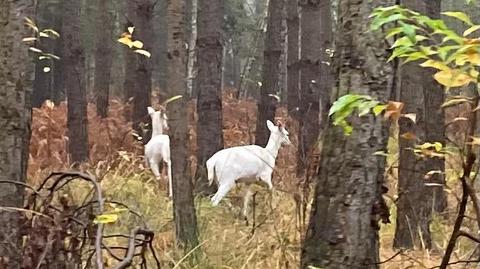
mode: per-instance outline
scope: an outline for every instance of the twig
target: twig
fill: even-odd
[[[138,227],[135,227],[131,232],[131,236],[130,236],[128,248],[127,253],[125,257],[122,262],[121,262],[114,268],[117,269],[122,269],[126,268],[131,265],[134,255],[136,246],[135,243],[135,239],[137,235],[144,235],[145,238],[153,238],[153,232],[148,230],[144,230]]]
[[[480,243],[480,238],[476,237],[470,233],[466,232],[468,231],[460,230],[457,234],[458,236],[462,236],[470,239],[473,241],[477,242],[475,243]]]

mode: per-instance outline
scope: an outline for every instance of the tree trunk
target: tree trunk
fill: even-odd
[[[28,47],[21,38],[34,35],[33,31],[24,25],[24,17],[33,18],[33,6],[31,1],[25,0],[17,1],[0,1],[0,50],[0,172],[0,180],[4,180],[20,182],[25,182],[28,159],[28,147],[30,136],[32,86],[34,67],[33,60],[28,53]],[[23,213],[1,209],[0,214],[0,260],[0,268],[8,268],[17,269],[21,268],[22,258],[22,232],[20,228],[23,224],[22,219]],[[6,207],[23,208],[24,196],[23,187],[11,184],[0,184],[0,207]]]
[[[262,73],[262,85],[260,91],[260,101],[257,106],[257,118],[255,144],[265,146],[269,137],[269,132],[266,125],[267,120],[274,120],[276,109],[277,99],[271,95],[277,95],[279,92],[280,68],[280,64],[282,52],[282,46],[281,37],[283,8],[285,3],[285,0],[270,0],[268,6],[267,30],[264,43],[264,63]]]
[[[167,68],[166,64],[167,58],[166,59],[167,51],[167,33],[166,10],[166,0],[160,0],[155,6],[154,25],[155,36],[154,49],[155,53],[152,55],[152,59],[154,59],[154,65],[152,68],[152,73],[153,79],[157,84],[160,90],[160,96],[164,95],[164,91],[166,90],[166,73]]]
[[[440,108],[444,102],[445,96],[443,87],[433,79],[434,70],[428,69],[423,81],[423,85],[425,93],[425,116],[426,141],[433,142],[441,142],[444,146],[446,142],[445,135],[445,117],[444,110]],[[430,171],[440,171],[443,173],[435,173],[428,181],[444,185],[445,181],[444,173],[445,171],[445,161],[441,159],[436,158],[434,159],[427,159],[425,164],[427,173]],[[434,208],[436,212],[444,212],[447,208],[447,197],[443,187],[432,187],[433,191],[433,198]],[[439,19],[441,10],[441,0],[432,0],[430,1],[426,1],[426,15],[432,18]]]
[[[53,102],[57,105],[66,99],[66,95],[64,85],[64,81],[63,58],[63,37],[61,36],[56,42],[54,50],[54,54],[61,58],[58,60],[54,61],[53,76],[53,91],[52,98]],[[57,26],[57,30],[61,29],[63,22],[63,1],[57,5],[57,12],[55,25]]]
[[[47,99],[51,100],[55,98],[53,79],[56,69],[57,60],[40,60],[37,56],[35,59],[35,77],[33,85],[33,90],[32,103],[33,107],[40,107]],[[58,5],[54,5],[47,1],[38,2],[36,14],[36,23],[41,29],[50,28],[59,31],[61,27],[61,7],[59,10]],[[46,38],[41,38],[36,44],[35,46],[45,52],[55,54],[55,50],[61,38],[56,39]],[[44,72],[45,67],[51,68],[51,72]]]
[[[222,75],[223,44],[224,0],[200,0],[198,3],[198,15],[197,19],[198,31],[197,47],[198,51],[198,57],[197,61],[198,75],[196,81],[197,91],[197,111],[198,115],[197,130],[197,163],[198,163],[196,179],[197,179],[197,188],[210,194],[214,191],[208,187],[208,181],[206,175],[205,163],[214,153],[223,148],[224,144],[223,137],[222,102],[222,89],[221,87]]]
[[[370,114],[362,117],[352,117],[353,133],[348,137],[344,136],[342,129],[331,125],[325,132],[321,160],[321,166],[316,183],[310,219],[301,254],[301,268],[307,268],[311,265],[322,268],[378,268],[377,263],[379,259],[378,223],[379,213],[385,213],[381,193],[381,185],[384,177],[385,157],[375,156],[374,152],[385,149],[387,144],[388,129],[383,119]],[[393,4],[392,0],[375,1],[339,0],[340,18],[337,39],[336,61],[339,65],[337,98],[347,93],[366,94],[384,102],[391,99],[392,85],[392,69],[386,62],[388,56],[386,43],[380,42],[382,35],[369,31],[368,16],[375,7]]]
[[[136,72],[135,74],[136,57],[129,47],[124,49],[125,53],[124,58],[125,62],[124,66],[125,70],[124,81],[123,85],[124,89],[124,101],[129,103],[134,96],[135,88],[135,80]],[[127,21],[125,26],[124,33],[128,31],[127,27],[133,26],[133,24],[136,20],[135,8],[136,8],[134,1],[126,1],[126,12]],[[127,120],[132,120],[132,115],[131,111],[126,111],[125,116]]]
[[[68,112],[67,123],[69,142],[68,140],[70,159],[71,163],[79,163],[87,160],[89,156],[87,124],[87,106],[85,80],[85,58],[84,51],[80,37],[80,19],[81,1],[70,0],[64,2],[64,16],[69,19],[64,20],[62,29],[64,46],[63,51],[64,83],[65,91],[67,92],[68,106]]]
[[[298,99],[299,101],[299,90],[300,86],[299,81],[299,45],[299,36],[300,32],[299,24],[299,20],[298,1],[287,1],[287,24],[288,30],[287,34],[288,38],[287,63],[287,98],[288,108],[289,114],[295,117],[299,117],[297,111],[299,108]]]
[[[310,153],[314,148],[319,136],[322,132],[325,126],[325,122],[327,117],[331,87],[330,78],[330,67],[324,63],[328,61],[325,51],[330,46],[332,33],[331,26],[331,19],[330,0],[313,1],[307,0],[300,0],[299,5],[301,8],[301,50],[300,77],[301,83],[299,121],[299,135],[297,167],[297,174],[301,176],[304,174],[309,158]]]
[[[443,183],[443,175],[435,175],[427,180],[423,179],[430,170],[444,170],[444,161],[439,159],[432,159],[424,160],[416,157],[412,149],[417,141],[403,138],[401,134],[412,133],[421,141],[430,142],[444,142],[444,118],[441,106],[443,102],[443,89],[432,79],[433,71],[419,67],[417,61],[402,65],[399,69],[400,79],[400,101],[404,103],[404,113],[416,113],[416,123],[403,117],[399,121],[399,148],[398,183],[397,220],[393,247],[399,248],[431,248],[431,238],[430,225],[434,208],[441,209],[444,205],[445,199],[442,187],[429,187],[424,184],[428,182]],[[440,12],[439,1],[415,0],[404,0],[402,4],[411,9],[424,14],[433,7],[431,2],[436,2],[437,7],[434,15],[438,17]],[[433,201],[434,193],[436,197]]]
[[[139,123],[150,120],[146,109],[151,103],[152,73],[151,59],[136,53],[136,63],[133,100],[133,110],[132,117],[133,127],[142,137],[145,145],[150,139],[151,133],[143,133]],[[142,0],[136,2],[136,14],[134,22],[135,28],[133,35],[134,39],[138,39],[142,41],[145,46],[141,49],[154,53],[151,49],[153,44],[153,18],[154,0]],[[131,53],[135,53],[132,50]]]
[[[188,161],[188,124],[186,96],[186,50],[184,45],[186,41],[185,24],[185,0],[169,0],[167,5],[168,19],[168,81],[167,86],[169,95],[181,95],[184,97],[168,105],[168,113],[170,125],[170,132],[173,185],[172,183],[174,215],[177,246],[184,249],[186,253],[198,244],[198,233],[193,194],[193,185],[191,179]]]
[[[96,37],[95,60],[95,76],[94,85],[96,100],[97,115],[103,118],[107,118],[109,103],[109,92],[111,75],[112,53],[112,43],[113,19],[108,10],[107,9],[108,0],[98,0],[97,21]]]

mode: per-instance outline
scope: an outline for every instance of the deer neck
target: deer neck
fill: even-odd
[[[268,142],[265,148],[272,156],[276,159],[279,150],[281,146],[281,143],[275,139],[274,140],[273,135],[270,135]]]
[[[163,128],[162,124],[158,123],[160,122],[154,121],[152,123],[152,137],[162,134],[163,134]]]

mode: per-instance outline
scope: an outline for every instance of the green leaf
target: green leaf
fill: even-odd
[[[476,31],[480,29],[480,25],[475,25],[473,26],[468,29],[464,31],[463,36],[465,37]]]
[[[329,111],[329,116],[333,115],[333,114],[338,112],[343,109],[350,104],[364,97],[365,96],[353,94],[347,94],[337,99],[332,105]]]
[[[387,105],[378,105],[374,107],[373,110],[375,116],[378,116],[382,111],[386,109]]]
[[[444,148],[443,147],[442,143],[439,142],[435,142],[434,145],[436,151],[440,151]]]
[[[369,113],[371,109],[375,107],[375,106],[379,104],[379,101],[371,100],[372,101],[368,101],[361,103],[358,107],[359,112],[358,116],[363,116]]]
[[[395,35],[403,32],[403,29],[400,27],[395,27],[397,28],[388,29],[387,33],[386,38],[389,38]]]
[[[465,13],[461,12],[456,12],[448,11],[446,12],[442,12],[441,14],[451,17],[453,17],[462,21],[466,23],[471,26],[475,25],[471,22],[471,21],[469,17]]]
[[[398,39],[397,39],[391,47],[391,48],[402,47],[410,47],[414,45],[414,43],[406,36]]]
[[[417,42],[416,41],[415,37],[416,33],[414,26],[413,26],[409,24],[404,23],[403,21],[399,21],[399,23],[401,26],[403,30],[403,31],[411,42],[413,43]]]
[[[428,59],[428,58],[423,52],[419,51],[420,52],[414,52],[410,54],[409,54],[408,58],[403,62],[406,63],[412,61],[414,61],[420,59]]]
[[[392,22],[399,20],[406,19],[406,17],[402,14],[396,14],[386,17],[375,18],[372,23],[371,26],[371,30],[375,31],[377,30],[383,25],[387,23]]]
[[[116,214],[103,214],[101,215],[97,215],[93,221],[96,224],[104,224],[116,222],[118,219],[118,215]]]
[[[409,52],[413,52],[414,50],[410,47],[397,47],[399,48],[395,48],[392,54],[387,61],[388,62],[389,62],[394,59],[399,57],[403,57],[407,55]]]

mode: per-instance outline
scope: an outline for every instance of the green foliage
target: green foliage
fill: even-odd
[[[342,127],[346,135],[350,135],[353,130],[352,126],[345,119],[350,116],[356,109],[359,117],[366,115],[371,112],[376,116],[380,114],[386,107],[386,105],[380,104],[380,102],[367,95],[348,94],[341,97],[336,101],[333,104],[329,112],[329,116],[333,116],[333,124],[337,125]]]
[[[469,26],[469,28],[460,35],[446,25],[444,21],[439,19],[433,19],[414,11],[402,7],[397,5],[375,9],[371,16],[373,20],[371,24],[371,30],[376,31],[385,26],[387,33],[384,38],[396,37],[396,40],[391,47],[393,51],[389,61],[398,58],[402,58],[404,63],[423,59],[422,67],[429,67],[437,70],[433,78],[439,83],[447,88],[461,87],[478,81],[478,75],[477,66],[480,65],[480,39],[467,37],[480,29],[480,25],[474,24],[468,15],[462,12],[454,11],[443,12],[442,14],[455,19]],[[396,22],[400,27],[391,23]]]

